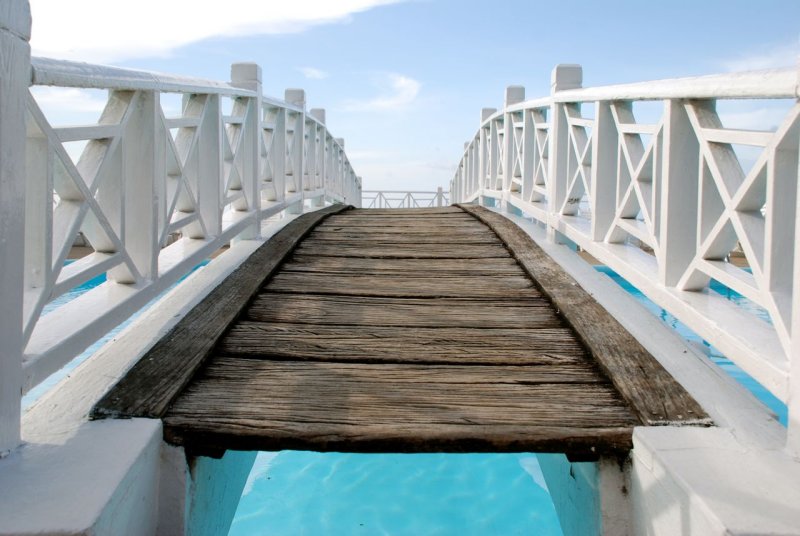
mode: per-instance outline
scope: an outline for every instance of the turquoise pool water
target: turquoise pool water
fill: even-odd
[[[260,453],[244,491],[230,531],[229,536],[346,534],[425,535],[558,535],[561,530],[535,454],[393,455],[362,455],[285,451],[277,453]],[[660,319],[700,349],[719,366],[747,388],[774,411],[785,426],[787,416],[786,406],[719,352],[669,313],[652,302],[620,276],[604,266],[597,266],[597,270],[606,274]],[[712,282],[712,290],[770,321],[765,312],[726,287]]]

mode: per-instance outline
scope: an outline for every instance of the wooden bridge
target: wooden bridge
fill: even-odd
[[[191,312],[126,375],[93,410],[94,417],[154,417],[163,419],[166,440],[199,454],[220,456],[227,450],[270,450],[293,449],[359,452],[422,452],[531,451],[564,452],[573,460],[597,459],[602,454],[627,454],[634,426],[684,423],[711,424],[703,410],[626,331],[513,224],[486,209],[476,207],[392,210],[360,210],[336,206],[298,218],[257,252]]]
[[[308,108],[303,90],[287,89],[282,99],[264,95],[259,65],[235,62],[227,82],[30,57],[28,1],[14,0],[0,14],[3,62],[0,97],[0,310],[0,534],[167,533],[225,532],[255,456],[250,450],[294,448],[367,452],[562,451],[573,461],[601,458],[585,476],[560,456],[540,456],[560,517],[570,520],[600,508],[605,534],[797,533],[800,522],[800,341],[799,163],[800,106],[797,67],[600,87],[582,87],[582,67],[562,64],[552,69],[551,94],[530,100],[521,86],[508,86],[501,108],[482,108],[478,129],[467,139],[452,182],[425,199],[413,192],[365,194],[340,138],[329,129],[324,108]],[[560,244],[575,243],[726,356],[783,404],[789,429],[700,353]],[[85,124],[59,124],[28,86],[107,94],[103,114]],[[764,100],[779,114],[753,129],[737,128],[716,105],[734,99]],[[87,347],[112,340],[24,411],[24,406]],[[431,210],[359,210],[363,198],[373,208],[396,202]],[[79,232],[90,246],[80,260],[66,262]],[[163,295],[118,337],[109,331]],[[71,300],[59,299],[101,276],[106,281]],[[201,262],[224,249],[209,265],[166,293]],[[596,492],[579,504],[570,493],[583,486]],[[612,457],[627,453],[636,442],[626,465]],[[164,449],[163,440],[186,448]]]

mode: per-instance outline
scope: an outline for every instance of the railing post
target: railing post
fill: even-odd
[[[567,169],[569,145],[569,125],[564,110],[565,105],[554,101],[551,106],[550,119],[548,177],[548,204],[549,220],[547,224],[547,237],[554,241],[558,241],[555,226],[559,217],[558,211],[567,194],[568,176]],[[551,76],[551,95],[555,96],[557,92],[564,90],[578,88],[582,86],[582,69],[581,65],[559,64],[553,70]]]
[[[479,153],[478,188],[480,193],[479,204],[486,206],[487,204],[482,192],[487,186],[487,182],[491,176],[491,172],[488,168],[492,165],[489,147],[489,135],[491,132],[491,125],[488,130],[482,125],[486,120],[497,112],[496,108],[483,108],[481,111],[481,124],[479,144],[480,144]]]
[[[515,124],[514,126],[513,114],[509,113],[507,109],[509,106],[525,101],[525,87],[517,85],[506,86],[504,102],[504,146],[503,179],[503,199],[501,205],[504,211],[510,211],[507,199],[512,189],[516,157]]]
[[[327,184],[325,179],[327,160],[326,156],[327,140],[326,113],[325,109],[317,108],[309,110],[309,115],[316,119],[323,127],[318,136],[319,140],[317,143],[315,155],[315,174],[318,174],[320,178],[319,184],[315,183],[314,189],[321,188],[326,193],[313,199],[313,205],[319,207],[324,206],[327,192]]]
[[[345,142],[344,138],[334,138],[334,142],[338,144],[338,148],[335,148],[334,155],[335,159],[334,192],[343,199],[344,197],[344,146]]]
[[[159,119],[160,109],[160,94],[154,91],[138,91],[131,104],[134,108],[128,121],[124,138],[122,163],[123,215],[123,242],[138,274],[132,272],[123,264],[108,271],[108,279],[124,284],[139,283],[138,279],[153,280],[158,277],[158,257],[161,247],[159,238],[157,202],[161,184],[166,176],[165,145],[162,140],[166,134]],[[202,201],[203,190],[200,186],[200,197]],[[220,178],[217,173],[217,185]]]
[[[222,230],[222,212],[220,208],[222,203],[223,187],[222,118],[220,96],[212,94],[206,95],[191,95],[186,105],[185,114],[201,117],[201,121],[197,131],[197,171],[196,184],[198,199],[198,211],[205,226],[195,225],[189,226],[189,237],[210,239],[220,234]]]
[[[795,239],[793,261],[793,270],[791,316],[791,341],[789,359],[790,372],[789,378],[787,438],[787,448],[796,458],[800,458],[800,249],[796,242],[800,234],[800,181],[794,181],[797,192],[795,199],[795,230],[794,235]],[[800,91],[800,65],[797,70],[798,91]],[[793,163],[798,164],[798,156]]]
[[[289,157],[292,175],[292,181],[287,183],[287,193],[299,193],[301,197],[300,201],[287,206],[287,212],[296,214],[303,212],[303,203],[304,187],[303,180],[304,172],[305,114],[306,98],[304,89],[285,89],[285,102],[301,108],[301,112],[287,112],[287,124],[292,130],[292,142]],[[290,116],[294,121],[289,121]]]
[[[26,177],[25,172],[26,98],[30,81],[30,40],[31,18],[28,0],[10,0],[0,10],[0,48],[3,58],[0,74],[0,316],[0,421],[0,457],[20,443],[20,402],[22,387],[23,323],[23,301],[25,214],[25,199]]]
[[[618,134],[611,111],[611,104],[607,101],[600,101],[595,104],[595,120],[591,143],[592,158],[591,181],[589,194],[591,206],[591,240],[596,241],[603,241],[614,220],[616,205],[616,188],[618,157]]]
[[[436,206],[438,207],[442,207],[443,205],[443,191],[442,187],[438,187],[437,189]]]
[[[254,223],[239,235],[238,239],[251,239],[258,238],[260,234],[261,182],[261,173],[260,164],[261,160],[262,126],[262,72],[260,66],[255,63],[245,62],[231,64],[231,85],[256,92],[256,96],[248,99],[245,121],[242,125],[242,135],[247,137],[241,150],[247,151],[242,157],[244,174],[241,178],[246,202],[246,209],[253,214]]]
[[[665,100],[663,142],[661,153],[662,164],[661,199],[660,213],[661,219],[659,242],[656,253],[659,257],[659,281],[666,286],[675,286],[695,256],[697,248],[697,237],[699,185],[699,143],[682,101],[675,100]]]

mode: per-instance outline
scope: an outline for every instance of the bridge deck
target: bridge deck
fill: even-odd
[[[375,452],[557,451],[579,458],[629,450],[633,426],[680,421],[706,424],[705,413],[635,340],[535,247],[531,240],[486,210],[450,208],[422,210],[352,210],[330,215],[306,234],[321,216],[303,218],[275,240],[287,258],[279,267],[274,257],[227,280],[209,299],[218,302],[235,287],[239,297],[222,305],[203,302],[95,408],[95,416],[155,416],[163,418],[166,440],[209,455],[229,449],[252,450],[294,449]]]

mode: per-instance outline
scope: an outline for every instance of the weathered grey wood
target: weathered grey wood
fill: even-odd
[[[334,244],[351,244],[356,241],[362,244],[369,245],[373,243],[410,244],[430,243],[441,244],[487,244],[497,240],[495,236],[485,233],[458,233],[458,234],[438,232],[418,233],[384,233],[341,230],[335,231],[327,229],[314,231],[309,238],[318,241],[325,241]]]
[[[451,214],[462,215],[463,211],[459,208],[454,206],[445,206],[443,207],[411,208],[354,208],[352,212],[354,216],[360,216],[362,215],[371,217],[380,216],[398,216],[425,217],[431,215]]]
[[[509,220],[482,207],[463,205],[463,209],[488,225],[506,245],[520,264],[540,286],[591,350],[592,354],[611,379],[616,387],[645,425],[660,425],[682,423],[711,424],[710,419],[701,407],[637,340],[570,276],[563,271],[527,234]]]
[[[433,277],[439,275],[446,277],[465,275],[516,275],[520,273],[520,268],[513,258],[496,258],[490,263],[479,260],[466,261],[462,259],[384,259],[349,257],[326,257],[311,255],[305,255],[296,253],[282,265],[282,272],[295,271],[306,272],[413,275],[422,274]]]
[[[195,307],[128,372],[106,396],[92,410],[92,418],[117,417],[160,417],[201,365],[224,331],[237,316],[281,262],[310,230],[330,214],[341,212],[349,207],[339,205],[302,215],[289,224],[253,253],[247,260]]]
[[[270,255],[263,264],[227,280],[232,286],[183,330],[164,339],[152,365],[145,363],[113,401],[112,409],[119,416],[163,416],[165,439],[198,453],[219,455],[228,449],[300,449],[372,452],[556,451],[578,460],[630,450],[633,425],[672,422],[679,419],[658,420],[631,403],[630,387],[664,389],[666,384],[642,379],[615,379],[619,373],[650,373],[652,368],[630,366],[625,355],[632,347],[624,340],[601,334],[600,354],[617,353],[595,362],[580,340],[593,341],[583,332],[609,328],[597,310],[581,319],[578,334],[565,320],[574,320],[556,298],[566,300],[568,311],[584,305],[569,282],[516,235],[509,239],[474,215],[453,207],[443,211],[355,211],[331,216],[315,228],[297,234],[281,255]],[[532,273],[543,274],[544,282],[533,283]],[[131,401],[134,388],[146,393]],[[238,307],[230,299],[239,292]],[[664,394],[650,393],[649,402]],[[249,291],[232,288],[244,284]],[[612,340],[623,345],[614,350]]]
[[[478,300],[469,298],[441,299],[416,299],[336,296],[332,295],[301,295],[264,292],[258,295],[242,317],[254,321],[363,326],[470,327],[503,328],[540,328],[561,327],[563,322],[543,299],[528,299],[506,300],[501,304],[496,300]]]
[[[394,452],[565,451],[590,454],[627,451],[631,445],[631,427],[638,423],[614,390],[601,383],[558,383],[568,377],[537,367],[434,366],[280,362],[218,357],[201,373],[164,416],[166,438],[173,443],[214,448],[341,450],[352,452],[390,451]]]
[[[239,320],[221,340],[215,351],[221,355],[262,359],[323,360],[369,363],[376,362],[451,364],[549,365],[554,368],[589,371],[598,378],[596,365],[589,359],[583,347],[574,337],[569,328],[561,327],[534,329],[474,328],[436,328],[335,325],[272,323]]]
[[[501,299],[511,293],[520,292],[533,288],[533,283],[522,274],[515,276],[479,276],[443,277],[380,275],[299,273],[295,272],[282,272],[275,275],[265,289],[273,292],[285,292],[305,294],[330,294],[362,296],[413,297],[462,297],[466,291],[475,297],[494,298]]]
[[[444,258],[474,259],[507,258],[508,252],[499,244],[476,245],[452,244],[418,244],[411,247],[399,247],[395,244],[391,243],[372,245],[368,246],[355,243],[344,245],[331,245],[323,241],[315,240],[308,240],[299,245],[297,251],[302,254],[310,254],[324,256],[385,258],[419,258],[423,259]]]

